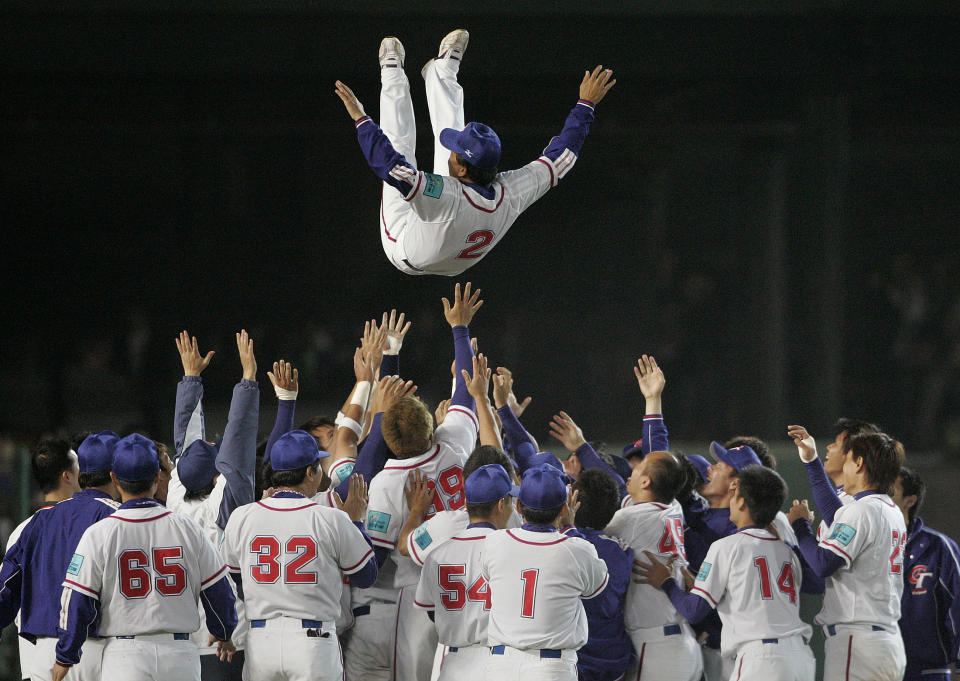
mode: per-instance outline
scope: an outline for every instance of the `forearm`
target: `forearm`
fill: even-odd
[[[652,451],[669,451],[669,445],[668,432],[660,408],[660,398],[655,398],[647,401],[647,408],[643,420],[642,443],[641,448],[645,456]],[[650,407],[653,402],[654,407]],[[656,411],[652,410],[655,406]]]
[[[481,445],[494,446],[498,448],[502,448],[503,444],[500,437],[500,433],[497,427],[492,406],[488,398],[485,397],[476,403],[477,414],[479,426],[479,441]]]
[[[371,388],[371,381],[358,381],[355,385],[343,406],[337,418],[337,429],[334,436],[331,455],[327,462],[328,466],[338,460],[344,458],[357,458],[357,444],[362,435],[365,412]]]
[[[797,538],[800,552],[811,570],[819,577],[825,579],[845,565],[844,560],[831,551],[820,546],[813,535],[812,529],[808,520],[801,518],[791,523]]]
[[[516,416],[508,405],[506,405],[497,409],[497,414],[499,415],[503,429],[512,448],[516,448],[522,443],[528,443],[533,448],[533,439]],[[534,454],[536,450],[534,446]]]
[[[400,531],[397,542],[397,549],[401,555],[410,557],[410,553],[408,549],[408,541],[409,537],[424,521],[425,512],[418,509],[411,509],[407,519]]]
[[[64,666],[69,666],[79,663],[81,655],[81,648],[87,637],[88,630],[98,618],[100,605],[99,600],[76,591],[67,587],[63,587],[64,593],[61,599],[61,607],[66,609],[66,613],[61,612],[61,623],[65,613],[67,629],[57,628],[58,640],[56,647],[56,660]]]
[[[184,376],[178,384],[176,398],[174,432],[174,463],[186,446],[198,439],[205,439],[205,430],[202,406],[203,388],[200,376]]]
[[[22,594],[22,571],[19,565],[15,564],[8,560],[4,560],[0,574],[0,629],[4,628],[14,621],[17,613],[20,609]]]
[[[404,156],[395,150],[387,137],[376,123],[368,116],[363,116],[355,122],[356,129],[360,146],[366,160],[372,171],[381,179],[397,189],[406,197],[411,193],[417,181],[417,170],[406,160]]]
[[[798,547],[790,546],[797,555],[800,561],[801,565],[802,580],[801,585],[801,593],[813,595],[822,595],[825,590],[825,580],[813,570],[806,560]]]
[[[287,400],[281,399],[278,402],[277,415],[274,427],[268,439],[264,454],[264,462],[269,463],[273,446],[282,435],[293,430],[295,419],[296,399]]]
[[[555,136],[544,150],[542,155],[555,162],[568,150],[578,156],[594,118],[594,108],[592,103],[586,100],[578,100],[566,119],[564,126],[559,135]]]
[[[686,593],[671,577],[662,584],[662,589],[678,612],[690,623],[697,623],[704,619],[713,609],[708,601],[694,593]]]
[[[235,597],[226,575],[200,592],[200,600],[206,615],[206,625],[209,632],[219,640],[225,641],[230,639],[237,624],[237,616],[235,606]]]
[[[216,459],[216,469],[225,477],[226,485],[217,523],[223,529],[231,513],[238,507],[254,501],[256,458],[256,439],[259,422],[259,388],[257,383],[243,378],[234,388],[228,420],[221,446]]]
[[[473,352],[470,341],[469,327],[460,325],[452,328],[455,353],[455,389],[451,401],[451,406],[462,406],[475,411],[475,400],[470,394],[461,372],[465,371],[472,376],[473,358]]]
[[[354,467],[353,472],[361,475],[368,486],[372,479],[383,467],[387,461],[390,451],[383,438],[380,427],[382,412],[373,416],[371,431],[359,452]],[[349,477],[346,477],[335,489],[342,499],[346,499],[349,489]]]
[[[370,587],[374,585],[377,579],[379,568],[377,559],[373,556],[366,562],[361,569],[349,575],[349,579],[350,585],[361,589]]]
[[[625,482],[619,474],[605,462],[600,457],[594,449],[588,442],[584,442],[574,453],[579,459],[583,469],[600,469],[607,473],[617,484],[620,498],[627,494]]]
[[[821,459],[817,457],[812,461],[804,464],[811,487],[815,505],[828,526],[833,524],[834,515],[843,505],[832,482],[826,473]]]

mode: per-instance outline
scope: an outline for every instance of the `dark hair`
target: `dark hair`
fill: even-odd
[[[205,486],[197,490],[191,491],[186,491],[184,495],[184,501],[203,500],[211,494],[215,486],[216,482],[215,480],[209,483]]]
[[[864,464],[866,478],[880,492],[889,493],[899,474],[904,460],[904,451],[902,445],[885,433],[874,433],[868,432],[846,437],[844,441],[844,453],[849,453],[853,459],[862,459]]]
[[[475,471],[479,468],[485,465],[498,464],[504,467],[508,474],[512,480],[514,471],[513,465],[510,459],[501,448],[490,445],[482,445],[475,448],[466,461],[463,466],[463,479],[465,480]]]
[[[93,433],[93,431],[84,430],[76,432],[69,436],[69,441],[71,449],[78,451],[80,446],[87,437]]]
[[[44,494],[52,492],[58,488],[62,473],[72,469],[74,459],[69,456],[71,449],[70,445],[65,439],[57,438],[52,438],[39,441],[31,459],[31,473]]]
[[[529,508],[524,506],[521,501],[520,507],[521,513],[524,519],[530,523],[546,525],[551,524],[557,519],[564,507],[562,505],[552,509],[542,510]]]
[[[612,477],[602,469],[589,469],[581,472],[577,480],[573,485],[573,489],[578,490],[580,505],[575,517],[575,525],[598,530],[603,530],[608,524],[620,506],[620,496],[618,488]]]
[[[131,496],[143,495],[149,491],[155,482],[155,478],[149,478],[151,479],[136,481],[126,481],[118,480],[117,483],[121,490]]]
[[[168,446],[164,443],[156,440],[152,440],[157,451],[159,467],[162,472],[170,474],[172,473],[175,466],[169,457],[168,450]],[[165,468],[164,463],[165,458],[170,461],[171,464],[169,469]]]
[[[745,467],[739,471],[739,484],[736,494],[744,500],[753,522],[760,527],[765,527],[772,522],[783,505],[788,489],[786,483],[778,473],[764,466],[754,464]]]
[[[754,436],[736,436],[725,443],[723,446],[727,450],[741,446],[749,446],[756,454],[763,466],[772,470],[777,470],[777,462],[775,457],[770,451],[769,445],[763,440]]]
[[[468,162],[461,154],[457,153],[456,156],[459,163],[464,166],[467,172],[467,177],[474,183],[483,186],[489,186],[494,180],[499,172],[497,168],[489,170],[480,169]]]
[[[293,487],[297,486],[303,482],[309,468],[315,475],[320,466],[319,460],[312,464],[297,469],[284,471],[276,471],[269,467],[269,477],[272,487]]]
[[[912,523],[920,509],[925,499],[926,487],[924,482],[917,472],[907,466],[902,466],[900,471],[899,478],[904,498],[914,494],[917,498],[916,502],[908,511],[909,522]]]
[[[852,436],[867,433],[878,433],[882,432],[878,425],[864,420],[840,417],[834,425],[836,435],[843,433],[845,434],[845,440]]]
[[[308,432],[321,427],[335,427],[335,421],[324,415],[316,416],[309,419],[299,426],[298,425],[297,430],[302,430]]]
[[[682,481],[676,493],[675,498],[682,503],[690,499],[695,491],[703,484],[699,472],[693,463],[686,454],[680,451],[671,452],[677,460],[680,466],[682,474]]]
[[[110,471],[94,471],[92,472],[80,472],[78,479],[79,485],[81,489],[101,487],[110,483],[111,481]]]
[[[474,518],[490,518],[493,514],[496,506],[500,500],[494,500],[494,501],[477,504],[466,503],[466,509],[469,517]]]
[[[678,460],[672,453],[666,452],[669,456],[653,458],[649,460],[647,474],[651,478],[650,489],[656,502],[663,503],[669,503],[675,499],[685,480],[685,476]]]

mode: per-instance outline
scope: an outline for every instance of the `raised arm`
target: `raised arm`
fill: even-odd
[[[184,374],[177,388],[174,430],[174,464],[182,453],[185,447],[198,439],[205,439],[204,419],[202,405],[203,388],[201,380],[201,374],[211,361],[216,351],[208,351],[204,357],[200,355],[196,337],[191,337],[185,329],[175,341],[182,363]]]
[[[294,429],[295,410],[299,387],[299,378],[298,371],[292,364],[281,359],[273,364],[273,371],[266,373],[274,388],[278,401],[277,417],[266,446],[263,459],[265,463],[269,463],[272,449],[276,441],[284,434]]]
[[[815,504],[822,517],[828,526],[832,525],[835,514],[843,505],[832,482],[826,473],[822,463],[817,454],[815,441],[803,426],[793,425],[788,427],[788,434],[793,440],[798,449],[798,453],[805,467],[812,491]]]
[[[254,353],[254,342],[244,329],[235,336],[243,372],[241,381],[234,388],[226,429],[216,459],[216,469],[225,477],[226,485],[218,516],[217,523],[221,529],[225,527],[231,513],[238,507],[255,501],[256,440],[259,423],[259,387],[256,381],[257,364]]]
[[[669,451],[669,442],[667,429],[664,422],[662,408],[662,395],[665,385],[665,376],[652,355],[643,355],[637,361],[637,365],[634,369],[634,373],[645,400],[645,410],[643,419],[642,440],[641,448],[644,455],[654,451]]]
[[[835,553],[820,546],[813,533],[811,523],[813,519],[813,513],[809,510],[806,499],[799,503],[795,498],[792,507],[787,515],[798,541],[800,552],[809,567],[818,577],[825,579],[845,565],[844,560]]]
[[[457,373],[455,377],[456,385],[451,401],[451,409],[456,406],[465,407],[471,411],[475,408],[474,400],[470,395],[462,375],[464,371],[470,373],[473,367],[472,362],[473,352],[470,342],[469,325],[477,311],[485,302],[480,298],[481,289],[473,291],[471,283],[467,281],[461,296],[461,288],[459,282],[455,286],[453,305],[446,297],[442,298],[444,315],[453,332]]]
[[[383,352],[383,356],[380,368],[380,376],[399,375],[400,371],[399,355],[405,337],[411,326],[411,321],[405,321],[405,313],[401,312],[398,317],[395,309],[391,309],[389,315],[384,311],[380,328],[386,328],[386,337],[387,345]]]
[[[512,454],[518,465],[518,474],[522,474],[526,467],[526,462],[537,453],[538,448],[535,440],[524,428],[519,418],[532,398],[528,397],[521,403],[517,403],[513,390],[514,379],[511,371],[503,367],[497,367],[497,373],[492,376],[494,401],[504,434],[504,445]]]
[[[476,405],[476,412],[479,424],[479,440],[481,445],[490,445],[502,449],[502,443],[491,403],[488,394],[491,374],[486,357],[481,353],[473,358],[473,372],[471,377],[466,371],[462,372],[470,394],[474,398]]]
[[[371,322],[365,324],[365,333],[361,347],[355,349],[353,360],[355,383],[337,417],[337,425],[326,470],[338,461],[347,458],[357,458],[357,445],[364,431],[364,417],[372,390],[375,372],[374,359],[371,355],[371,349],[367,346]]]
[[[580,428],[566,412],[562,411],[554,417],[549,425],[552,436],[559,440],[571,454],[570,459],[570,466],[565,465],[566,472],[572,475],[571,471],[579,473],[577,468],[588,469],[600,469],[607,473],[616,483],[622,499],[627,494],[625,482],[619,474],[603,460],[590,444],[586,441]]]

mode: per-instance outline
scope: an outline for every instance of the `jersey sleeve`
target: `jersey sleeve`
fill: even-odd
[[[843,560],[848,569],[864,547],[870,543],[872,536],[870,520],[868,514],[869,509],[865,503],[855,503],[843,506],[837,510],[829,535],[820,541],[820,547],[829,550]]]
[[[384,473],[372,479],[369,489],[368,514],[366,526],[368,535],[376,548],[394,549],[400,531],[406,519],[406,515],[395,499],[395,490],[391,490],[388,485],[388,479]]]
[[[239,539],[239,529],[242,516],[236,513],[231,516],[221,537],[220,552],[222,558],[227,568],[231,573],[238,574],[241,572],[241,565]]]
[[[199,526],[195,526],[195,544],[201,579],[200,587],[201,591],[209,588],[226,575],[227,567],[223,559],[212,542],[205,536]]]
[[[436,441],[448,446],[458,454],[462,460],[461,465],[473,450],[477,441],[478,431],[478,425],[477,418],[473,411],[461,406],[451,406],[441,425],[436,430]]]
[[[437,569],[433,559],[428,559],[423,565],[423,569],[420,574],[420,579],[417,588],[414,601],[414,606],[419,609],[428,610],[432,610],[436,609],[437,593],[436,573]]]
[[[616,512],[604,530],[604,534],[621,539],[629,543],[631,538],[628,529],[632,524],[630,521],[629,514],[623,509]]]
[[[726,591],[729,572],[729,556],[724,555],[722,542],[714,542],[710,547],[701,565],[696,577],[695,583],[691,591],[708,601],[712,607],[716,608]]]
[[[567,541],[574,541],[579,553],[580,573],[582,582],[581,599],[591,599],[599,596],[607,585],[609,580],[609,575],[606,563],[600,559],[594,546],[585,540],[574,538]]]
[[[423,223],[441,223],[449,221],[456,216],[460,200],[461,183],[454,178],[426,172],[419,172],[410,180],[414,188],[405,198],[411,205],[412,210]]]
[[[362,569],[367,562],[373,555],[373,550],[367,542],[359,528],[351,522],[349,516],[344,512],[335,508],[333,515],[336,530],[337,552],[337,560],[342,572],[347,575],[353,574]]]
[[[102,561],[102,548],[97,545],[98,541],[90,530],[98,526],[94,525],[83,534],[68,565],[62,586],[73,590],[95,599],[99,600],[102,587],[102,580],[104,569]]]
[[[458,516],[462,516],[460,512],[443,511],[425,521],[407,536],[407,546],[409,557],[419,566],[424,566],[427,558],[432,552],[460,530],[466,527],[465,523],[457,521]]]

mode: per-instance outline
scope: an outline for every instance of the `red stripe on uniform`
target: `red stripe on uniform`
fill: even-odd
[[[741,659],[740,664],[738,667],[738,675],[737,677],[738,681],[741,677],[743,661],[744,661],[744,657],[741,654]]]
[[[542,158],[538,158],[537,161],[543,164],[548,168],[550,175],[550,181],[551,187],[556,186],[555,176],[554,175],[554,171],[550,163],[549,163]]]
[[[96,591],[86,586],[70,580],[64,580],[64,583],[76,587],[81,590],[93,595],[99,597],[99,593]]]
[[[715,599],[706,591],[699,587],[694,586],[691,590],[691,592],[698,591],[705,595],[709,601],[715,609],[717,607],[717,603]]]
[[[505,189],[501,184],[501,195],[499,200],[493,209],[488,209],[473,202],[466,190],[462,188],[463,195],[472,206],[486,213],[493,213],[499,208],[505,196]]]
[[[227,567],[225,564],[221,569],[212,576],[205,580],[201,584],[201,589],[209,583],[221,576],[227,569]]]
[[[569,536],[563,535],[558,539],[554,541],[546,542],[533,542],[522,539],[512,534],[512,530],[507,530],[507,535],[519,542],[530,545],[539,546],[547,546],[557,544],[570,538]]]
[[[643,662],[645,651],[645,647],[646,643],[643,643],[639,657],[637,680],[635,681],[640,681],[642,673]]]
[[[853,635],[850,635],[848,643],[848,658],[846,668],[846,681],[849,681],[850,677],[850,670],[852,654],[852,645]]]
[[[153,521],[164,517],[172,513],[169,511],[153,517],[138,519],[127,518],[114,514],[108,517],[114,519],[132,523],[140,523]]]
[[[373,550],[371,549],[365,554],[361,560],[352,566],[346,568],[342,568],[342,572],[348,573],[355,570],[365,563],[372,554]]]
[[[430,457],[419,463],[406,466],[388,464],[384,466],[384,470],[408,470],[416,468],[427,463],[437,456],[440,450],[440,445],[438,444],[435,451]]]
[[[447,412],[457,412],[462,413],[466,415],[470,418],[474,425],[475,429],[478,429],[478,423],[476,418],[470,411],[465,408],[456,405],[449,408]]]

